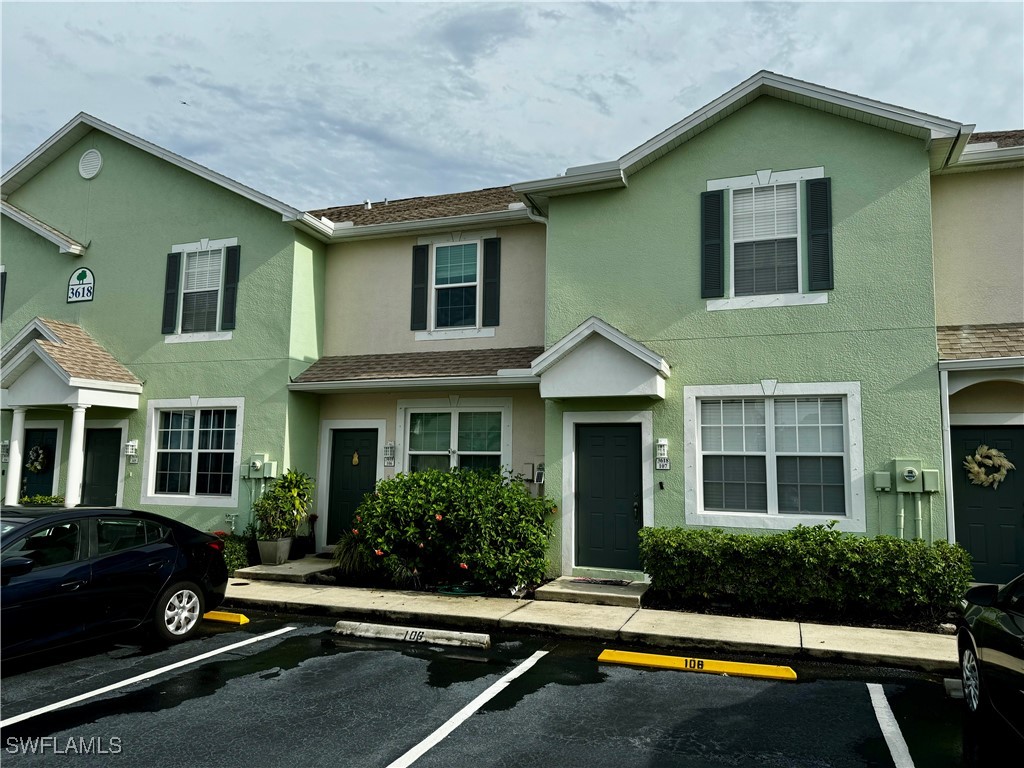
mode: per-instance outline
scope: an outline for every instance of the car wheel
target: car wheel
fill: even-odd
[[[976,714],[984,708],[984,694],[980,666],[976,655],[972,647],[968,645],[961,650],[960,664],[964,698],[968,711],[972,714]]]
[[[201,589],[191,582],[180,582],[173,585],[163,592],[156,605],[154,615],[154,627],[158,636],[166,642],[181,642],[193,636],[200,625],[204,612],[204,603]]]

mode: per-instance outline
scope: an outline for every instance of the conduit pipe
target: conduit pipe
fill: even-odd
[[[897,493],[897,532],[898,538],[903,539],[904,537],[904,519],[905,515],[904,500],[904,494],[900,493]]]
[[[914,493],[915,505],[916,528],[917,539],[923,539],[922,503],[922,493]]]

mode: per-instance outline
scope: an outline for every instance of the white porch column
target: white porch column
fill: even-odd
[[[23,464],[23,451],[26,407],[15,407],[13,411],[12,428],[10,437],[9,454],[4,501],[6,506],[18,506],[20,495]]]
[[[77,506],[81,501],[81,497],[84,463],[85,411],[90,406],[74,405],[71,425],[65,503],[67,507]]]

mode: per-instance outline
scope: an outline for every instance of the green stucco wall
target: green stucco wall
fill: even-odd
[[[867,534],[895,533],[896,494],[876,494],[870,481],[872,471],[889,469],[893,457],[921,458],[927,468],[941,469],[940,407],[935,336],[928,159],[924,141],[763,96],[632,176],[625,189],[551,198],[547,259],[546,342],[549,346],[594,314],[663,356],[671,366],[665,401],[552,401],[547,403],[546,446],[549,494],[561,493],[562,467],[562,415],[564,411],[650,409],[656,437],[669,438],[672,469],[655,474],[655,524],[684,525],[683,387],[689,385],[752,384],[768,378],[787,383],[860,381],[863,404],[864,472]],[[700,196],[709,180],[822,165],[832,184],[835,288],[824,305],[709,311],[700,296]],[[943,495],[926,498],[925,538],[946,537]]]
[[[323,246],[293,230],[277,213],[102,132],[94,130],[9,197],[11,203],[89,247],[83,257],[58,253],[57,247],[5,217],[0,235],[3,262],[8,274],[2,333],[4,344],[36,315],[79,324],[145,384],[138,411],[102,415],[90,408],[86,419],[129,417],[129,439],[139,439],[140,463],[128,466],[123,503],[138,507],[142,485],[147,401],[156,399],[245,397],[242,457],[265,452],[283,468],[290,465],[316,474],[316,403],[287,391],[288,380],[318,356],[322,343]],[[242,252],[236,326],[229,341],[165,344],[161,323],[166,256],[173,244],[236,237]],[[147,507],[205,529],[225,527],[225,513],[238,512],[240,526],[248,520],[253,481],[241,481],[237,509],[163,506]],[[97,290],[93,302],[66,304],[68,277],[83,265],[94,272]],[[90,147],[101,151],[104,167],[93,180],[84,180],[78,173],[78,159]],[[68,443],[71,411],[48,413],[44,418],[65,418],[64,444]],[[4,436],[9,435],[10,413],[5,411]],[[27,419],[43,418],[30,410]]]

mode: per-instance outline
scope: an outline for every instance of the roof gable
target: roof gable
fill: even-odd
[[[291,221],[301,219],[303,215],[301,211],[230,178],[209,169],[184,157],[138,137],[86,113],[81,112],[2,176],[0,187],[4,198],[16,191],[76,144],[93,130],[99,131],[191,173],[231,192],[281,214],[284,220]]]
[[[512,188],[532,201],[537,209],[546,210],[547,197],[627,186],[629,176],[660,158],[762,96],[767,96],[862,122],[888,130],[922,139],[929,150],[932,169],[941,168],[956,158],[965,146],[973,126],[892,105],[766,71],[761,71],[690,115],[614,161],[569,168],[563,176],[513,184]]]

